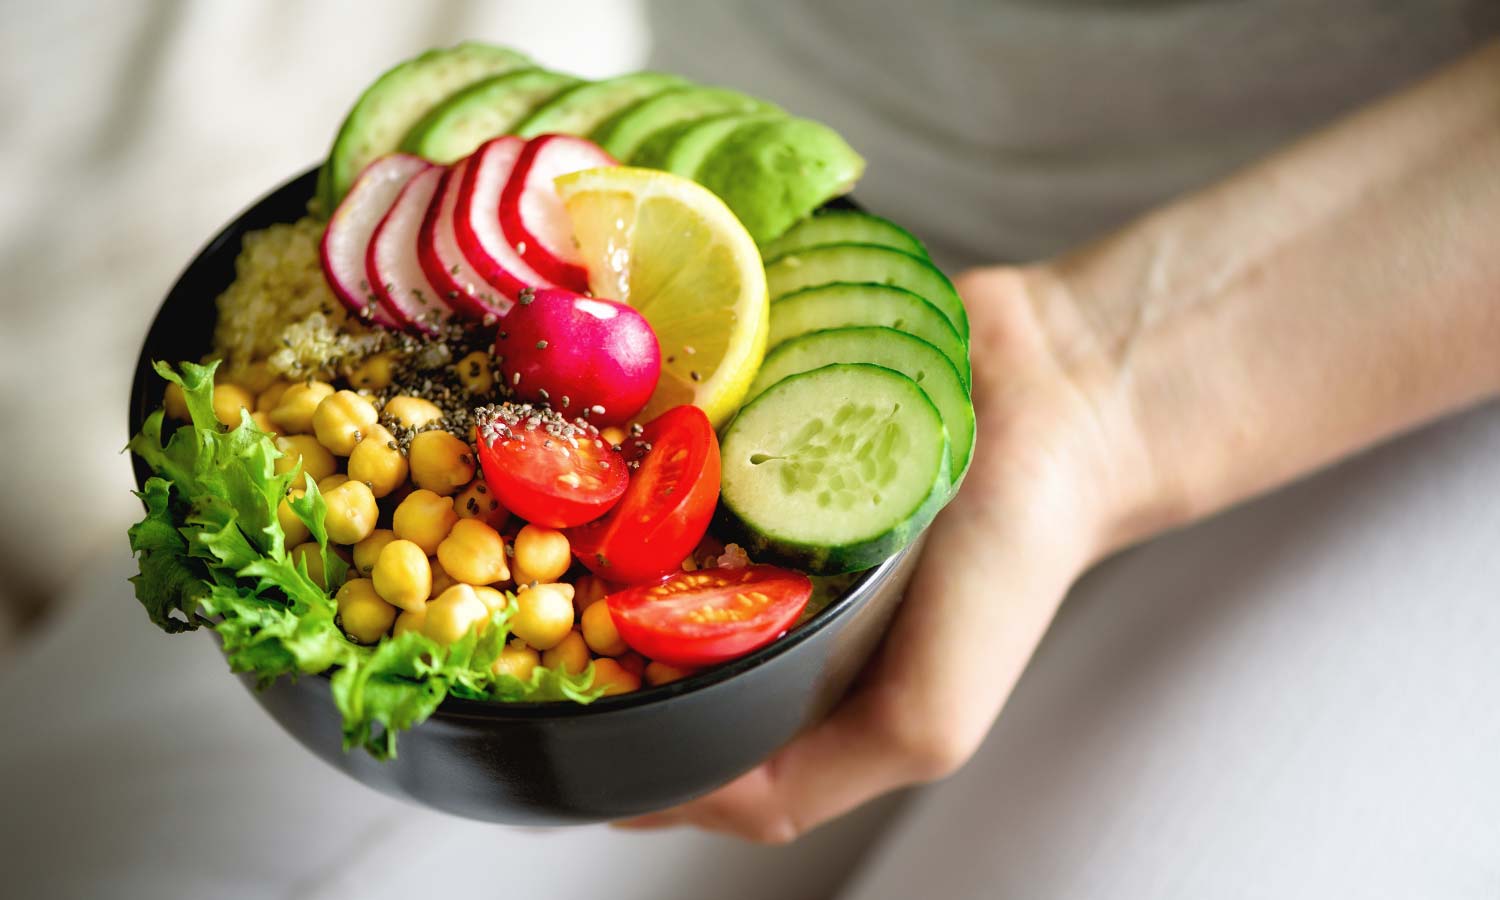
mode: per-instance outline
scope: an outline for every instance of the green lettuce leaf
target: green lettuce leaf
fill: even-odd
[[[493,664],[505,646],[516,601],[493,613],[485,633],[473,632],[446,648],[415,632],[384,639],[372,649],[350,642],[338,627],[336,601],[290,554],[276,511],[292,484],[304,486],[304,496],[286,500],[318,544],[330,585],[343,584],[348,566],[330,547],[325,524],[327,504],[315,484],[302,478],[300,467],[278,475],[275,462],[282,456],[271,437],[258,429],[246,413],[236,427],[224,428],[213,415],[213,375],[217,364],[182,364],[179,371],[158,362],[161,377],[182,387],[192,421],[163,439],[164,412],[154,412],[128,446],[156,471],[139,493],[147,513],[129,532],[131,548],[139,557],[140,573],[132,578],[137,597],[157,625],[170,632],[209,626],[218,634],[230,669],[253,674],[262,689],[279,678],[332,673],[331,691],[342,718],[345,750],[359,747],[382,759],[395,756],[397,734],[426,720],[446,696],[505,702],[564,700],[587,703],[601,695],[592,685],[593,667],[572,675],[538,666],[528,681],[493,674]]]

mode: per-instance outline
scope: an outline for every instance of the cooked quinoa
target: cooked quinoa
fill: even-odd
[[[357,323],[350,322],[346,311],[327,286],[318,254],[324,224],[308,216],[292,224],[277,224],[246,235],[242,249],[236,260],[236,280],[217,298],[218,316],[214,337],[214,354],[224,360],[223,376],[235,381],[246,379],[252,362],[266,359],[277,373],[299,376],[316,351],[300,346],[306,340],[316,343],[339,332],[358,334],[366,330]],[[278,353],[291,345],[297,345],[292,353]]]

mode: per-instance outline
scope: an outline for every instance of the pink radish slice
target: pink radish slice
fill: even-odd
[[[506,239],[499,221],[499,199],[525,143],[520,137],[506,136],[489,140],[471,155],[463,180],[454,214],[455,231],[463,253],[483,279],[513,301],[524,288],[538,289],[554,285],[528,265]]]
[[[418,258],[417,241],[420,228],[444,173],[441,167],[430,167],[417,174],[407,183],[375,231],[367,252],[366,271],[381,308],[405,329],[434,335],[452,316],[452,310],[444,303],[424,272]]]
[[[454,223],[454,213],[469,161],[465,159],[456,163],[446,172],[423,221],[417,244],[419,260],[430,282],[439,291],[440,297],[458,315],[481,321],[488,315],[500,316],[509,310],[512,302],[489,285],[467,260],[458,244]]]
[[[586,139],[568,135],[546,134],[529,141],[520,156],[500,198],[500,219],[503,232],[525,261],[546,278],[573,291],[588,290],[588,271],[581,263],[570,219],[554,185],[554,178],[576,171],[618,165],[617,161],[604,150]]]
[[[408,154],[391,154],[377,159],[363,170],[331,217],[320,245],[320,254],[323,270],[332,290],[348,308],[363,320],[372,321],[388,328],[400,328],[400,323],[380,307],[367,274],[366,255],[374,233],[404,187],[417,174],[431,167],[432,163]]]

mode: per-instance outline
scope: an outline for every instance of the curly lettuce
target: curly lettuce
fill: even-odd
[[[354,644],[339,630],[335,600],[290,553],[276,511],[292,484],[304,484],[299,466],[278,475],[275,464],[282,454],[244,411],[237,427],[224,428],[213,414],[213,363],[183,363],[179,372],[160,362],[155,371],[183,389],[191,420],[163,441],[164,411],[155,411],[127,446],[155,472],[137,493],[146,508],[144,518],[129,529],[130,546],[139,559],[139,573],[130,579],[151,620],[169,633],[209,628],[218,634],[231,671],[253,673],[261,690],[282,678],[333,672],[330,690],[343,720],[344,750],[361,747],[381,760],[396,756],[396,734],[426,721],[446,696],[501,702],[565,700],[587,703],[599,695],[592,687],[593,667],[574,675],[539,666],[527,682],[491,669],[505,644],[516,603],[492,613],[489,628],[444,648],[417,632],[383,640],[373,648]],[[287,502],[318,544],[329,585],[343,584],[348,566],[330,547],[325,526],[326,504],[314,482],[305,479],[305,494]]]

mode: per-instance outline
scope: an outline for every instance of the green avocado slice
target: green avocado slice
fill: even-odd
[[[430,50],[385,72],[362,93],[342,123],[319,178],[317,194],[324,215],[330,214],[366,165],[378,157],[394,151],[411,127],[447,96],[473,82],[508,71],[533,65],[526,56],[507,48],[468,41],[452,47]]]
[[[760,244],[777,237],[829,200],[848,192],[864,171],[865,161],[832,128],[800,117],[742,123],[714,145],[692,177],[721,197],[740,219],[753,238]]]
[[[515,134],[528,138],[547,133],[587,135],[607,119],[629,106],[667,90],[687,86],[687,80],[675,75],[649,71],[629,74],[599,81],[585,83],[568,90],[540,106],[515,128]]]
[[[718,114],[771,111],[776,108],[760,100],[730,89],[706,87],[687,87],[665,91],[626,108],[602,124],[591,133],[590,138],[619,160],[630,160],[640,146],[655,132],[680,122]]]

